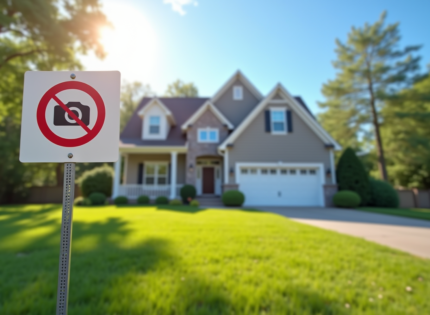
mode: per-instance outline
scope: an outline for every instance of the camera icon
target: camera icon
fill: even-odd
[[[78,118],[80,120],[87,126],[89,126],[90,120],[90,106],[84,105],[79,102],[68,102],[66,105]],[[54,108],[54,126],[79,126],[79,124],[71,117],[69,115],[61,106],[57,105]]]

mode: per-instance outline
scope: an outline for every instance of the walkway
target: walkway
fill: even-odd
[[[430,259],[430,221],[379,214],[353,210],[326,208],[304,208],[258,207],[260,210],[276,213],[282,215],[299,222],[334,231],[358,237],[410,253],[417,256]]]

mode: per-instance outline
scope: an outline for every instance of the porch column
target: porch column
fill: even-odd
[[[177,172],[177,153],[176,151],[172,151],[171,154],[171,161],[170,188],[170,199],[172,199],[176,198],[176,192]]]
[[[228,153],[228,149],[226,149],[224,155],[224,183],[227,184],[229,183],[229,168]]]
[[[114,167],[115,171],[113,182],[113,193],[112,198],[117,198],[115,197],[119,196],[120,177],[121,169],[121,163],[122,157],[121,153],[119,153],[119,157],[117,162],[114,163]]]

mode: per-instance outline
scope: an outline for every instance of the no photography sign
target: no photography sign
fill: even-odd
[[[20,162],[114,162],[118,160],[119,132],[120,73],[116,71],[79,71],[75,72],[66,71],[62,72],[28,72],[25,75],[21,135]]]

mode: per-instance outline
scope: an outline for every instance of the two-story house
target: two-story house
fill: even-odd
[[[191,184],[196,187],[198,195],[220,196],[224,190],[238,189],[245,194],[245,205],[302,206],[323,206],[327,204],[336,190],[334,151],[341,149],[338,143],[321,127],[300,97],[294,97],[280,84],[276,85],[268,95],[264,96],[257,89],[239,70],[210,98],[143,98],[120,137],[120,160],[115,164],[114,197],[124,195],[132,199],[142,195],[153,197],[161,195],[176,199],[183,184]]]

